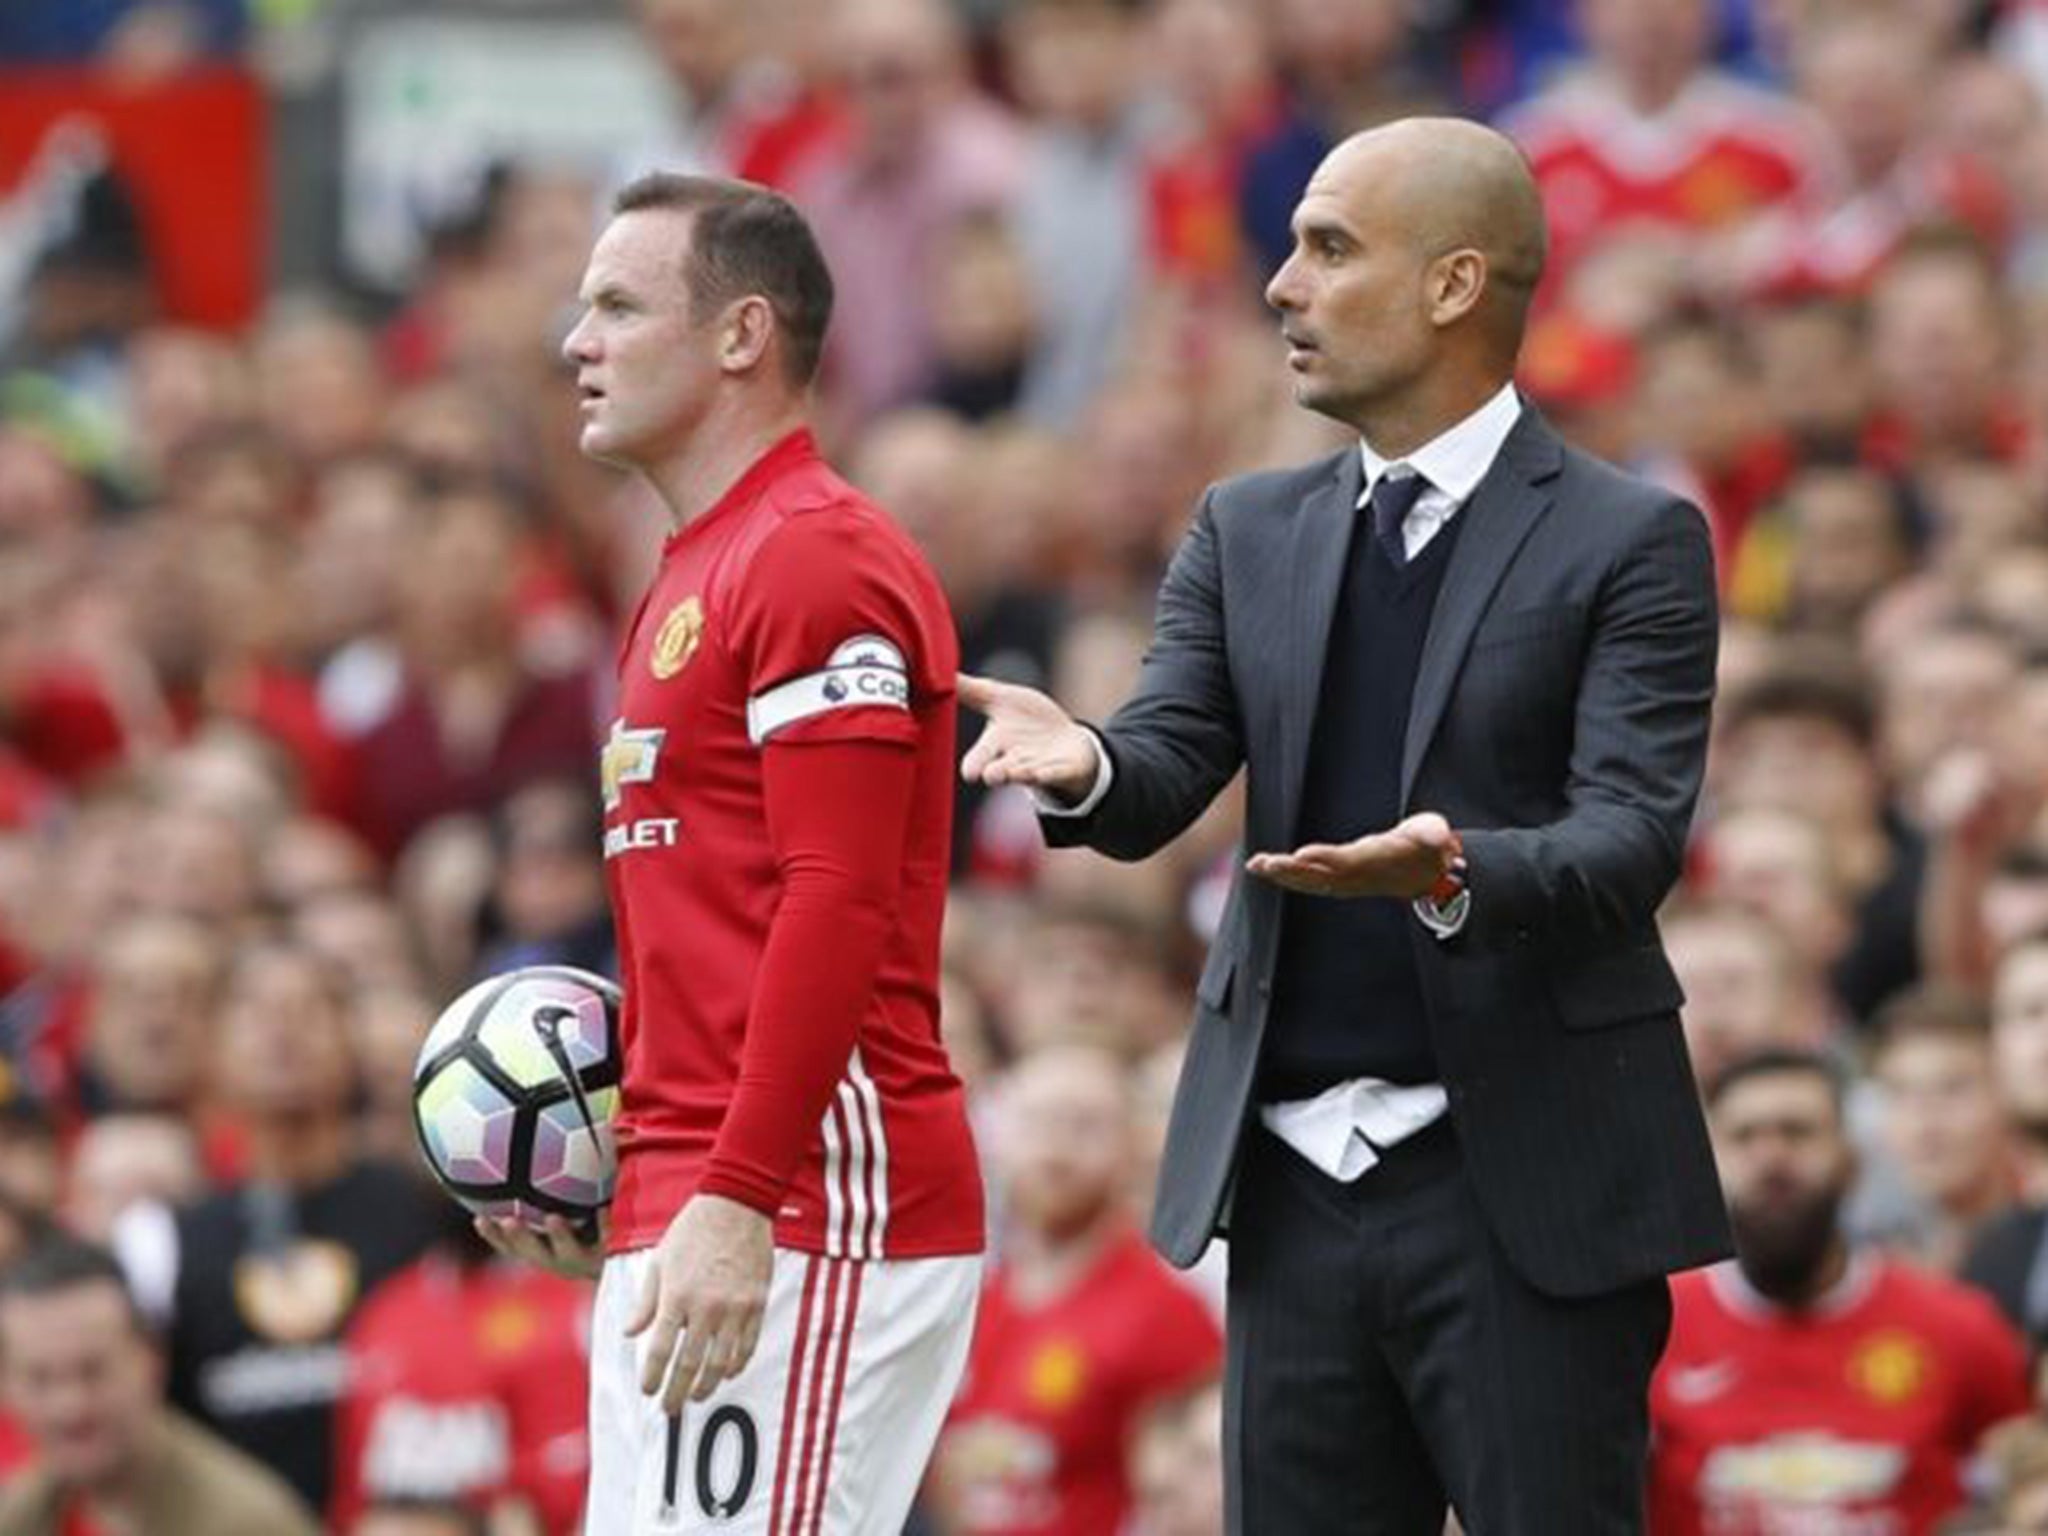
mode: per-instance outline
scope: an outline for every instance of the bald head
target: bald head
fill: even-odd
[[[1418,116],[1352,135],[1333,149],[1316,172],[1347,189],[1373,188],[1392,202],[1392,210],[1430,261],[1465,249],[1477,252],[1485,260],[1486,278],[1482,303],[1504,334],[1518,343],[1528,304],[1544,270],[1547,240],[1543,207],[1533,174],[1519,149],[1506,136],[1481,124],[1458,118]]]
[[[1268,302],[1280,312],[1297,402],[1356,428],[1380,450],[1417,446],[1476,410],[1510,380],[1545,257],[1545,226],[1541,202],[1527,163],[1508,139],[1478,124],[1456,119],[1417,117],[1361,133],[1342,142],[1318,165],[1293,214],[1294,250],[1265,290]]]

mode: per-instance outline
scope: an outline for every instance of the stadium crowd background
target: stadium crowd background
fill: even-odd
[[[814,219],[841,289],[822,407],[829,453],[913,530],[946,582],[971,670],[1044,685],[1084,718],[1112,708],[1135,675],[1156,581],[1204,482],[1338,443],[1289,401],[1274,325],[1257,297],[1308,171],[1344,132],[1419,110],[1494,118],[1533,155],[1554,226],[1553,262],[1520,382],[1581,444],[1685,490],[1711,517],[1727,616],[1715,738],[1688,874],[1665,919],[1701,1080],[1760,1048],[1820,1047],[1843,1063],[1864,1171],[1844,1218],[1856,1239],[1983,1282],[2036,1347],[2048,1334],[2048,619],[2048,7],[2031,0],[1580,0],[1392,0],[639,0],[624,9],[479,0],[404,8],[462,38],[556,37],[584,100],[621,58],[659,82],[653,118],[621,111],[559,154],[490,130],[546,102],[482,86],[436,138],[361,176],[360,71],[397,8],[316,0],[71,0],[0,8],[0,75],[58,103],[0,155],[0,527],[0,1357],[8,1347],[6,1274],[56,1229],[114,1246],[166,1361],[173,1400],[272,1464],[344,1531],[461,1532],[446,1493],[494,1506],[492,1531],[572,1530],[582,1466],[577,1289],[485,1266],[410,1166],[411,1054],[436,1008],[478,975],[542,959],[608,965],[596,778],[613,649],[663,532],[645,496],[575,453],[574,396],[556,353],[604,192],[653,164],[742,174],[784,187]],[[944,1025],[976,1107],[1011,1274],[921,1516],[933,1532],[1219,1533],[1217,1275],[1181,1282],[1134,1254],[1200,948],[1217,917],[1237,830],[1229,798],[1166,855],[1136,868],[1042,849],[1022,793],[961,794]],[[107,121],[189,89],[255,109],[154,120],[227,155],[221,184],[174,178]],[[1989,1443],[1972,1483],[2012,1527],[2048,1472],[2048,1416]],[[0,1469],[35,1459],[26,1414],[0,1424]],[[170,271],[195,221],[232,259]],[[208,201],[241,176],[246,226]]]

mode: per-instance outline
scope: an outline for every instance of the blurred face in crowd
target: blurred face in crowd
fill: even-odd
[[[1818,24],[1800,44],[1794,61],[1799,93],[1817,110],[1846,160],[1851,176],[1859,183],[1870,183],[1891,172],[1917,131],[1928,70],[1928,51],[1924,33],[1915,25],[1873,16],[1856,17],[1847,7],[1840,16]]]
[[[436,1015],[426,995],[411,987],[379,985],[357,995],[349,1011],[354,1052],[366,1090],[377,1103],[411,1102],[411,1080],[419,1049]]]
[[[1804,622],[1837,627],[1850,626],[1879,594],[1911,571],[1913,555],[1893,493],[1882,478],[1864,470],[1818,470],[1802,475],[1787,494],[1786,508],[1793,526],[1792,591],[1794,610]]]
[[[564,344],[564,354],[576,369],[583,411],[582,450],[594,458],[641,469],[670,460],[687,446],[710,413],[721,375],[717,354],[718,316],[696,317],[684,273],[691,218],[675,210],[645,209],[614,217],[595,244],[579,295],[586,309]]]
[[[1401,0],[1279,0],[1270,8],[1277,59],[1290,76],[1315,85],[1355,88],[1397,60],[1405,38],[1406,16]]]
[[[1002,1000],[1006,1031],[1018,1049],[1083,1044],[1119,1052],[1127,1047],[1133,1019],[1149,1016],[1148,996],[1165,987],[1160,968],[1141,937],[1119,922],[1085,912],[1042,911],[1029,923],[1009,993]]]
[[[1726,1088],[1709,1113],[1710,1128],[1743,1274],[1765,1295],[1788,1300],[1804,1297],[1836,1251],[1839,1207],[1854,1177],[1855,1163],[1829,1082],[1813,1072],[1787,1070],[1760,1074]]]
[[[960,220],[939,245],[932,321],[935,352],[947,368],[974,375],[1021,364],[1032,344],[1033,320],[1029,279],[1018,244],[1000,218],[973,216]]]
[[[205,1189],[205,1173],[193,1125],[176,1115],[138,1114],[103,1115],[88,1122],[73,1148],[65,1207],[67,1224],[78,1236],[103,1244],[109,1241],[120,1216],[143,1201],[178,1207],[197,1198]]]
[[[1266,35],[1252,6],[1245,0],[1163,0],[1151,13],[1152,30],[1146,51],[1171,96],[1200,123],[1224,123],[1248,104],[1266,83],[1270,66]]]
[[[690,95],[692,108],[703,111],[717,104],[748,55],[750,7],[742,0],[638,0],[637,10],[642,32],[660,63]]]
[[[1794,981],[1795,959],[1785,939],[1764,917],[1747,908],[1730,905],[1703,907],[1671,918],[1662,925],[1666,950],[1685,994],[1682,1023],[1696,1082],[1709,1083],[1735,1059],[1764,1048],[1808,1045],[1811,1026]]]
[[[340,982],[325,964],[300,949],[267,943],[246,950],[234,963],[223,1011],[216,1070],[225,1096],[250,1117],[273,1121],[340,1113],[347,1107],[355,1078]]]
[[[1636,401],[1637,433],[1644,443],[1675,455],[1700,469],[1719,470],[1732,464],[1753,444],[1759,426],[1758,395],[1747,363],[1727,338],[1705,327],[1688,325],[1661,336],[1649,348]]]
[[[924,146],[958,74],[960,42],[955,19],[941,0],[844,0],[837,10],[833,59],[846,102],[852,113],[855,149],[866,164],[879,169],[902,166]]]
[[[521,532],[516,511],[499,494],[481,487],[450,492],[428,503],[406,546],[407,559],[398,584],[405,641],[414,654],[424,657],[459,659],[480,654],[503,655],[512,621]]]
[[[284,527],[293,513],[297,486],[296,470],[285,441],[256,426],[228,425],[190,437],[169,459],[164,490],[167,504],[182,524],[215,527]]]
[[[136,868],[140,903],[149,911],[187,917],[214,927],[229,927],[242,921],[251,911],[256,892],[254,856],[249,828],[227,815],[180,804],[150,811],[140,834]]]
[[[0,1298],[0,1380],[5,1382],[7,1404],[36,1443],[47,1471],[63,1489],[92,1489],[111,1482],[131,1467],[160,1408],[161,1372],[157,1355],[139,1330],[128,1300],[111,1280],[82,1282],[41,1295],[16,1295]]]
[[[303,814],[283,822],[266,838],[261,853],[260,883],[267,903],[285,911],[333,893],[375,890],[380,877],[374,858],[356,835],[338,824]]]
[[[1992,1044],[1996,1078],[2008,1110],[2019,1128],[2034,1141],[2048,1141],[2048,941],[2033,938],[2008,949],[1998,963],[1992,998]]]
[[[1891,775],[1908,792],[1920,785],[1944,753],[1967,747],[1990,749],[1995,745],[2010,694],[2018,676],[2018,662],[2007,643],[1986,631],[1936,629],[1901,647],[1881,673],[1882,702],[1881,741]]]
[[[1947,62],[1934,101],[1930,138],[1948,150],[1968,155],[1995,170],[2011,194],[2025,196],[2030,164],[2036,152],[2036,134],[2042,120],[2042,104],[2026,74],[2009,62],[1986,55],[1966,54]]]
[[[1756,315],[1747,332],[1758,369],[1758,381],[1766,414],[1802,443],[1837,448],[1853,445],[1870,409],[1871,380],[1864,343],[1852,312],[1842,304],[1818,302],[1766,310]]]
[[[1906,255],[1879,276],[1871,296],[1871,354],[1880,397],[1922,435],[1930,449],[1970,447],[2006,383],[2004,320],[1991,273],[1976,259],[1960,253],[1933,252]]]
[[[0,550],[16,551],[31,546],[55,547],[84,530],[91,516],[91,498],[83,481],[72,473],[55,451],[39,439],[21,431],[0,430]]]
[[[1958,1033],[1930,1032],[1912,1034],[1885,1047],[1874,1073],[1884,1092],[1884,1137],[1911,1190],[1938,1207],[1960,1205],[1984,1198],[2004,1177],[2005,1122],[1995,1083],[1989,1042]]]
[[[1118,1060],[1105,1052],[1079,1047],[1052,1047],[1025,1057],[1011,1070],[999,1089],[1001,1118],[997,1156],[1012,1220],[1049,1242],[1073,1241],[1093,1232],[1123,1199],[1131,1148],[1129,1092]]]
[[[250,398],[249,381],[244,358],[230,340],[201,330],[159,325],[140,334],[130,346],[128,415],[139,453],[153,471],[160,473],[178,448],[197,434],[245,413]]]
[[[133,1108],[188,1106],[202,1090],[215,1034],[224,968],[217,940],[203,927],[174,917],[145,917],[130,922],[109,936],[96,967],[87,1048],[93,1070],[117,1103]]]
[[[1707,832],[1706,854],[1710,892],[1760,914],[1780,932],[1807,965],[1821,970],[1838,957],[1851,938],[1852,913],[1835,869],[1827,834],[1822,827],[1792,811],[1760,808],[1735,811],[1717,821]]]
[[[1660,107],[1699,66],[1711,47],[1714,18],[1707,0],[1577,0],[1581,30],[1593,54],[1637,94],[1640,107]]]
[[[1100,133],[1113,127],[1132,96],[1132,23],[1116,0],[1030,0],[1013,15],[1009,31],[1015,87],[1025,108],[1042,120]]]
[[[417,979],[417,963],[404,922],[395,904],[377,890],[336,890],[304,902],[294,914],[290,927],[293,937],[345,974],[352,985],[408,985]]]
[[[1730,808],[1779,808],[1818,822],[1838,836],[1859,834],[1874,826],[1882,803],[1881,782],[1871,757],[1857,738],[1832,719],[1819,715],[1785,713],[1752,718],[1723,736],[1723,793]]]
[[[367,331],[340,316],[310,310],[287,315],[266,327],[255,347],[257,402],[273,432],[304,461],[315,464],[370,446],[377,434],[382,410],[384,384]]]
[[[1953,588],[1973,594],[1997,576],[2013,554],[2048,535],[2048,519],[2039,493],[2026,475],[1983,461],[1966,461],[1936,469],[1921,478],[1934,524],[1931,555],[1934,570]]]
[[[38,1113],[23,1112],[18,1106],[0,1115],[0,1204],[16,1216],[40,1222],[57,1211],[63,1170],[57,1139],[52,1125]]]
[[[1022,538],[1029,530],[991,522],[985,539],[968,470],[976,439],[974,433],[952,414],[935,410],[913,410],[882,416],[860,437],[851,479],[890,511],[930,561],[955,608],[972,608],[992,589],[1020,574]]]
[[[340,463],[321,478],[315,496],[311,522],[300,544],[300,576],[293,586],[305,614],[308,639],[323,653],[355,639],[376,633],[391,617],[406,527],[412,510],[414,490],[410,475],[394,461],[371,458]]]
[[[537,783],[522,790],[504,806],[496,897],[508,933],[520,938],[541,939],[569,935],[603,917],[606,903],[598,813],[581,787],[563,783]]]

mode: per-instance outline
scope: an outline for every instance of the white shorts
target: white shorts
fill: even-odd
[[[639,1301],[654,1254],[651,1248],[607,1259],[598,1288],[592,1326],[589,1434],[591,1457],[585,1536],[669,1536],[682,1532],[715,1532],[719,1536],[900,1536],[943,1419],[966,1365],[981,1281],[980,1256],[861,1261],[776,1249],[760,1344],[744,1372],[672,1422],[639,1387],[642,1339],[627,1339],[623,1330]]]

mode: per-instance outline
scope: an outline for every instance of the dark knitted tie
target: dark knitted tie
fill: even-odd
[[[1403,531],[1405,519],[1429,482],[1421,474],[1412,472],[1398,478],[1384,470],[1371,490],[1370,501],[1376,538],[1397,571],[1406,567],[1408,557]]]

